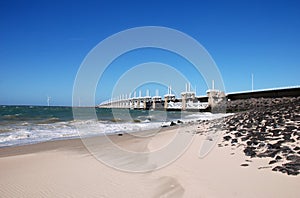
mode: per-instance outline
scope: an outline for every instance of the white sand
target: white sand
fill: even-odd
[[[96,160],[82,145],[81,140],[71,140],[51,142],[33,145],[0,149],[0,197],[111,197],[198,197],[300,197],[300,176],[289,176],[273,171],[269,168],[259,170],[258,167],[266,165],[269,159],[253,159],[248,168],[239,166],[247,159],[240,150],[232,150],[228,147],[216,147],[203,159],[199,159],[199,151],[203,141],[207,141],[205,136],[195,135],[194,141],[186,152],[172,164],[156,171],[145,173],[127,173],[109,167]],[[130,150],[155,150],[174,138],[174,129],[162,133],[149,140],[127,136],[116,136],[112,139],[119,145]],[[185,131],[195,130],[195,128],[186,128]],[[124,157],[124,161],[129,160]]]

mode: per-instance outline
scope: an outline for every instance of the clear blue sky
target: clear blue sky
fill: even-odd
[[[300,1],[265,1],[261,0],[237,1],[141,1],[73,1],[50,1],[45,0],[29,1],[0,0],[0,104],[23,104],[46,105],[47,95],[52,96],[52,105],[71,105],[73,84],[78,69],[84,58],[91,49],[106,37],[123,30],[139,26],[164,26],[176,29],[193,37],[205,47],[214,59],[222,74],[227,92],[246,90],[251,89],[251,73],[254,73],[255,89],[300,85],[300,59]],[[97,102],[107,98],[106,93],[97,93]]]

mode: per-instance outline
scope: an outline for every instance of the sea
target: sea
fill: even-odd
[[[32,144],[49,141],[78,138],[85,136],[95,136],[107,134],[131,133],[151,129],[158,129],[163,126],[166,126],[173,121],[175,123],[187,123],[199,120],[209,120],[219,118],[224,116],[224,114],[214,114],[207,112],[201,112],[167,111],[135,110],[123,109],[112,109],[94,108],[96,113],[95,119],[74,119],[72,107],[38,106],[6,106],[2,105],[0,108],[0,147],[17,146],[19,145]],[[85,128],[87,129],[84,134],[78,131],[78,125],[80,129]],[[87,107],[79,107],[82,108],[89,108]]]

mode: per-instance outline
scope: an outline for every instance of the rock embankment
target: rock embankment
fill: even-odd
[[[222,145],[237,147],[243,146],[244,155],[254,158],[270,158],[269,164],[272,168],[273,171],[279,171],[291,175],[296,175],[300,174],[300,97],[294,98],[275,98],[263,99],[265,98],[255,99],[239,100],[229,102],[227,107],[231,112],[244,111],[225,118],[225,132]]]

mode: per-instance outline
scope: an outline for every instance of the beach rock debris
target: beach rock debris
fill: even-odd
[[[235,111],[244,110],[233,115],[225,118],[225,133],[223,137],[223,146],[228,145],[233,147],[244,146],[243,152],[247,156],[254,158],[263,158],[268,157],[273,158],[268,164],[274,166],[273,171],[278,171],[290,175],[296,175],[300,174],[300,95],[299,97],[269,98],[251,99],[231,101],[228,108],[233,112]]]

